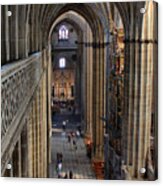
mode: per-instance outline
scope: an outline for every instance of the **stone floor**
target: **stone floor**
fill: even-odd
[[[63,178],[67,172],[68,174],[70,170],[71,171],[73,172],[73,178],[76,179],[96,179],[93,170],[92,170],[89,158],[86,155],[86,150],[85,145],[83,141],[83,138],[79,137],[80,138],[74,137],[76,141],[77,146],[77,150],[73,149],[73,144],[68,142],[68,140],[67,136],[69,132],[73,130],[75,131],[76,130],[75,126],[75,122],[73,125],[68,123],[65,132],[62,130],[62,126],[61,122],[57,122],[56,126],[54,127],[53,125],[53,133],[51,141],[52,147],[52,162],[50,166],[50,177],[53,178],[58,178],[58,176],[56,170],[56,155],[57,153],[61,153],[63,154],[62,173]]]

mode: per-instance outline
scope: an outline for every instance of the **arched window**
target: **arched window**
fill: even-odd
[[[63,57],[59,59],[59,68],[65,68],[66,64],[66,59]]]
[[[59,30],[59,40],[68,40],[68,37],[69,31],[65,25],[62,25]]]

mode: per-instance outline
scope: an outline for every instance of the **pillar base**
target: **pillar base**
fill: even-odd
[[[91,135],[85,135],[84,140],[84,141],[86,148],[87,156],[91,161],[92,155],[92,144],[93,144],[91,139],[90,136]]]
[[[103,180],[104,178],[104,160],[93,158],[92,162],[92,166],[95,173],[97,179]]]
[[[86,133],[84,136],[84,141],[85,145],[92,144],[92,140],[90,134]]]

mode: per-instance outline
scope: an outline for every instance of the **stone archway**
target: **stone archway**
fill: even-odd
[[[93,143],[93,160],[95,163],[104,161],[103,146],[103,121],[99,118],[105,115],[105,108],[103,96],[105,93],[103,88],[105,79],[105,63],[104,59],[108,59],[103,55],[105,55],[104,51],[108,46],[108,42],[103,41],[106,39],[108,41],[109,37],[105,35],[104,39],[98,37],[104,34],[98,34],[98,32],[102,32],[103,28],[94,27],[93,31],[94,39],[85,41],[84,42],[80,42],[79,45],[82,45],[83,48],[89,48],[85,50],[88,51],[92,52],[93,58],[94,59],[92,65],[93,65],[90,69],[88,61],[87,66],[91,71],[91,73],[87,70],[86,74],[88,75],[88,74],[92,76],[87,85],[86,86],[87,90],[86,95],[87,95],[86,99],[90,101],[91,102],[84,107],[89,110],[88,112],[85,111],[86,116],[85,117],[87,121],[85,121],[87,130],[86,132],[87,134],[87,138],[91,140],[91,143]],[[90,56],[88,52],[87,51],[87,56],[86,60]],[[90,112],[90,109],[92,110],[93,107],[94,112]],[[73,8],[65,10],[69,11]],[[64,11],[60,16],[64,15]],[[90,91],[90,87],[92,91],[91,93]],[[90,83],[91,80],[92,86]],[[93,24],[89,26],[91,27]],[[92,81],[91,79],[93,79],[93,83]],[[80,13],[82,16],[81,12]],[[102,29],[101,31],[99,30]],[[106,33],[106,28],[105,31]]]

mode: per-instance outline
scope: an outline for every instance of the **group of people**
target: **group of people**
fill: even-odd
[[[73,145],[73,147],[76,151],[77,149],[77,143],[75,137],[79,138],[80,136],[79,132],[77,131],[76,130],[76,134],[73,132],[68,133],[67,138],[68,136],[68,143]]]
[[[59,179],[60,178],[69,179],[73,179],[73,172],[70,170],[67,174],[66,172],[64,176],[62,173],[62,168],[63,158],[63,154],[61,153],[57,153],[56,156],[56,161],[57,159],[56,166],[56,171]],[[77,148],[77,139],[79,139],[81,134],[81,127],[77,127],[77,130],[75,132],[73,131],[67,133],[67,137],[68,141],[67,142],[71,145],[72,145],[74,150],[77,150],[78,146]],[[66,133],[66,127],[67,121],[63,121],[62,126],[63,132],[65,136]]]
[[[77,149],[77,144],[76,139],[79,139],[81,135],[81,128],[82,127],[78,126],[76,132],[74,132],[72,131],[67,134],[68,139],[68,143],[73,145],[73,147],[76,151]],[[65,133],[67,122],[69,121],[63,121],[62,124],[62,128]]]
[[[53,97],[52,102],[52,112],[54,116],[56,112],[57,113],[61,113],[63,109],[65,109],[70,112],[75,113],[77,106],[74,102],[75,101],[67,101],[69,100],[65,101],[56,101]]]
[[[60,178],[69,179],[73,179],[73,172],[71,170],[67,173],[65,173],[64,177],[62,174],[62,169],[63,157],[62,153],[58,153],[56,154],[57,158],[56,156],[57,161],[56,166],[56,171],[59,179]]]

